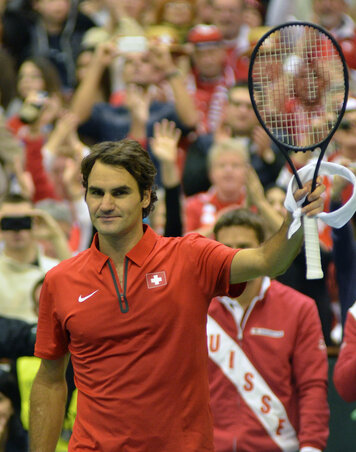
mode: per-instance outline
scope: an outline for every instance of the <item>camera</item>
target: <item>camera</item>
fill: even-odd
[[[13,216],[15,217],[6,216],[1,219],[0,224],[1,230],[6,231],[12,230],[13,231],[26,230],[30,230],[32,227],[32,217],[30,216]]]
[[[48,93],[44,91],[40,91],[37,95],[37,99],[36,102],[32,102],[30,103],[24,102],[20,110],[19,115],[21,121],[26,124],[32,124],[37,121],[40,115],[41,110],[44,104],[45,99],[48,97]]]
[[[123,36],[118,39],[117,43],[118,49],[120,53],[135,53],[144,52],[148,50],[148,45],[146,37],[142,36]]]

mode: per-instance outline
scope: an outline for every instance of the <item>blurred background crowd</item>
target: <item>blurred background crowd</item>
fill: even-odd
[[[195,231],[214,239],[213,227],[222,214],[235,207],[247,207],[262,217],[268,236],[279,228],[286,213],[283,203],[291,172],[258,122],[251,104],[247,82],[250,55],[257,41],[270,27],[289,20],[306,20],[320,25],[332,33],[343,50],[350,73],[350,96],[344,118],[327,151],[327,159],[354,168],[356,160],[356,2],[342,0],[0,0],[0,316],[4,323],[0,335],[0,394],[12,402],[4,407],[1,396],[0,451],[25,451],[29,390],[38,366],[37,358],[20,356],[32,354],[39,294],[45,272],[61,261],[89,247],[94,232],[86,208],[80,174],[80,162],[94,143],[128,138],[138,140],[149,152],[158,170],[159,203],[148,221],[158,233],[177,236]],[[303,250],[280,281],[313,298],[317,306],[326,345],[334,350],[341,344],[346,313],[356,299],[356,267],[355,222],[353,218],[343,229],[335,230],[320,222],[319,228],[324,279],[309,281],[305,280],[305,263]],[[325,210],[334,211],[350,197],[353,187],[338,176],[331,180],[326,178]],[[75,398],[69,398],[66,422],[58,450],[65,450],[75,414]],[[308,152],[291,156],[297,167],[303,166],[314,157]],[[69,366],[68,384],[72,395],[75,387]],[[4,438],[13,438],[12,446],[6,445]]]

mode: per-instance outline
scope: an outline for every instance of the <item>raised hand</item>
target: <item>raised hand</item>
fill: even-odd
[[[139,86],[135,84],[129,84],[126,89],[126,105],[130,112],[133,120],[145,125],[147,123],[149,116],[149,109],[151,98],[151,94],[146,90]]]
[[[178,152],[178,144],[181,134],[180,129],[176,128],[175,123],[166,119],[161,122],[154,123],[154,135],[150,142],[152,151],[158,160],[162,162],[172,163],[176,163]]]
[[[164,119],[162,122],[154,124],[154,135],[150,142],[151,148],[153,153],[160,162],[161,166],[161,176],[163,185],[167,188],[174,187],[180,184],[180,175],[177,167],[178,143],[182,132],[176,128],[175,123]]]

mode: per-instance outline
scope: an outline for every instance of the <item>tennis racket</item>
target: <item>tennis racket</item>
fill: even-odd
[[[303,22],[289,22],[275,27],[262,36],[253,50],[250,63],[248,81],[251,100],[254,110],[261,125],[285,157],[296,179],[298,186],[302,189],[302,184],[291,157],[292,152],[319,152],[312,182],[312,192],[315,188],[320,165],[328,145],[339,125],[345,110],[348,94],[348,72],[344,57],[338,44],[328,32],[315,24]],[[319,239],[316,219],[303,216],[307,274],[307,279],[318,279],[324,277],[321,265]]]

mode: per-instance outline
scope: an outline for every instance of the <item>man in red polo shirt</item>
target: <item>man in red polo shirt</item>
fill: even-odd
[[[148,215],[157,197],[154,188],[155,169],[146,151],[134,140],[124,140],[117,142],[104,142],[96,145],[82,163],[83,184],[86,190],[86,201],[93,224],[98,232],[89,249],[62,263],[47,274],[41,294],[35,355],[43,359],[31,392],[30,439],[32,452],[54,452],[62,424],[66,397],[65,371],[69,353],[72,359],[78,393],[78,411],[68,451],[139,452],[210,452],[214,451],[207,375],[206,318],[209,302],[214,296],[241,293],[245,281],[263,274],[273,276],[284,271],[299,249],[302,238],[301,229],[287,241],[287,230],[291,219],[290,215],[276,235],[259,248],[238,251],[195,234],[175,238],[161,237],[141,221]],[[303,208],[304,214],[315,215],[322,210],[323,203],[320,196],[325,188],[320,185],[309,196],[311,203]],[[294,194],[300,200],[311,189],[309,184]]]

